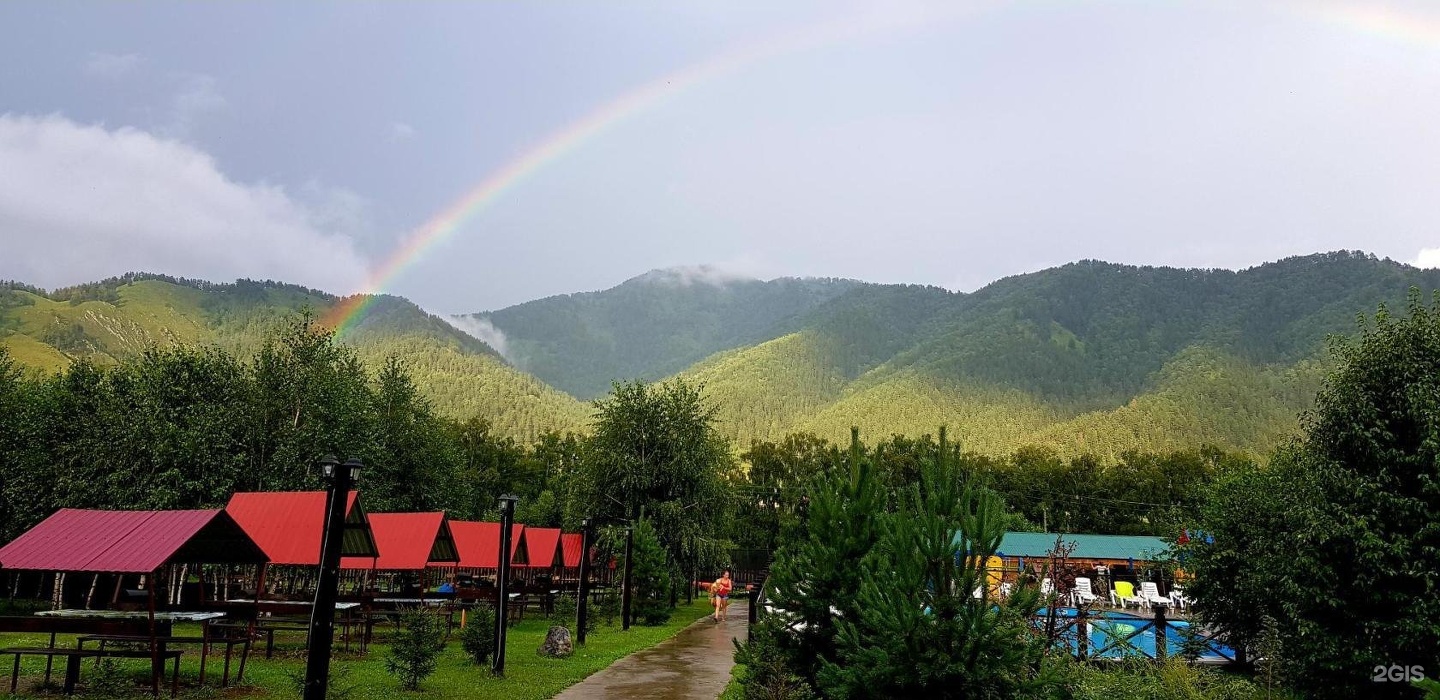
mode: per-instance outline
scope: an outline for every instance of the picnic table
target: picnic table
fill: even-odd
[[[256,615],[255,619],[237,620],[226,625],[246,628],[247,634],[264,635],[266,639],[266,659],[272,658],[276,633],[282,631],[309,632],[314,603],[310,601],[231,599],[222,604],[244,607]],[[345,650],[349,650],[351,629],[355,622],[354,614],[362,608],[359,602],[335,602],[335,611],[340,614],[341,634]],[[362,640],[361,650],[365,650],[366,640]]]
[[[169,649],[170,645],[197,644],[201,645],[200,682],[204,682],[210,644],[226,645],[225,669],[222,679],[222,686],[228,683],[230,661],[235,642],[210,636],[210,622],[225,616],[223,612],[189,611],[168,611],[160,612],[105,610],[62,609],[36,612],[36,617],[63,620],[86,620],[100,622],[115,622],[148,623],[153,619],[157,624],[153,634],[113,633],[101,627],[79,634],[75,650],[62,650],[67,659],[66,686],[73,690],[73,683],[78,674],[78,663],[81,658],[94,656],[97,665],[102,657],[152,658],[152,676],[163,676],[165,660],[173,660],[172,683],[172,697],[178,693],[179,650]],[[175,635],[170,632],[175,622],[199,622],[202,629],[200,637]],[[115,648],[105,649],[108,643],[154,644],[154,649]],[[237,674],[237,682],[242,674],[248,651],[248,639],[242,652],[241,668]],[[90,650],[83,648],[87,642],[99,642],[99,648]],[[12,650],[16,655],[17,675],[20,650]],[[63,653],[53,649],[53,633],[51,656]]]

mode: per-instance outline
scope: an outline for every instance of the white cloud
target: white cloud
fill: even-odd
[[[508,361],[515,365],[515,359],[510,355],[507,338],[504,333],[487,319],[470,316],[433,314],[458,330],[485,343]]]
[[[93,77],[111,79],[122,77],[131,73],[143,62],[140,55],[135,53],[117,54],[101,52],[92,52],[84,62],[83,69],[86,74]]]
[[[416,133],[415,129],[412,125],[402,122],[394,122],[391,126],[391,138],[395,141],[408,140],[414,137]]]
[[[1410,264],[1420,268],[1440,268],[1440,248],[1426,248],[1419,251],[1417,258]]]
[[[131,271],[146,271],[220,281],[244,277],[283,280],[344,294],[361,288],[368,268],[349,238],[335,231],[327,213],[311,209],[274,185],[236,183],[219,170],[212,157],[190,145],[131,128],[114,129],[78,124],[58,115],[40,118],[0,114],[0,275],[49,288],[90,281]]]
[[[219,91],[214,77],[202,74],[182,74],[178,76],[179,87],[171,99],[168,112],[168,120],[161,129],[165,135],[181,138],[189,136],[200,118],[208,114],[220,111],[226,107],[227,101]]]
[[[695,265],[693,266],[677,266],[668,268],[653,270],[639,277],[640,280],[653,284],[671,286],[690,286],[696,284],[705,284],[715,286],[723,286],[731,282],[754,280],[754,276],[710,265]]]

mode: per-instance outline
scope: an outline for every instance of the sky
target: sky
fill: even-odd
[[[1243,268],[1287,256],[1348,248],[1430,267],[1440,260],[1440,4],[1423,0],[1383,2],[1149,1],[886,2],[84,3],[0,2],[0,276],[52,289],[140,270],[208,280],[276,279],[339,293],[385,291],[447,314],[490,310],[553,294],[602,289],[655,268],[708,265],[733,275],[842,277],[972,290],[999,278],[1083,259],[1173,266]]]

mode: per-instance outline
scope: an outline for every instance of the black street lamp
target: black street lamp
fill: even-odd
[[[325,527],[322,541],[320,569],[310,626],[305,683],[303,696],[304,700],[326,700],[331,652],[333,644],[335,605],[338,597],[339,571],[348,495],[363,465],[358,459],[351,458],[342,464],[333,456],[326,456],[317,463],[327,484]]]
[[[504,676],[506,636],[508,612],[508,598],[511,564],[511,533],[515,507],[518,497],[511,495],[502,495],[499,499],[501,514],[501,522],[499,563],[497,587],[497,608],[495,638],[495,650],[492,659],[492,673],[496,676]]]
[[[631,625],[632,591],[633,552],[634,538],[634,523],[626,526],[626,540],[624,553],[625,565],[622,582],[622,631],[628,631]]]
[[[589,517],[582,520],[581,543],[581,550],[579,566],[579,584],[577,594],[576,645],[584,645],[586,640],[586,632],[588,617],[589,583],[588,579],[590,575],[589,558],[592,537],[591,528],[592,522]]]

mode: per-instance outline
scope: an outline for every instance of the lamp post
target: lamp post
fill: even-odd
[[[634,523],[626,526],[626,540],[624,553],[625,565],[622,581],[622,631],[628,631],[631,624],[632,590],[633,553],[634,537]]]
[[[591,518],[586,518],[582,521],[581,542],[581,549],[579,567],[579,583],[577,595],[576,641],[578,645],[584,645],[586,640],[586,632],[588,616],[589,582],[589,553],[591,545]]]
[[[334,628],[335,604],[338,597],[339,571],[348,494],[363,465],[358,459],[351,458],[342,464],[333,456],[326,456],[317,463],[328,486],[324,532],[322,540],[320,569],[309,632],[304,700],[326,700],[329,670]]]
[[[508,610],[508,596],[511,562],[511,533],[515,507],[518,497],[511,495],[502,495],[499,499],[501,514],[501,522],[499,563],[497,587],[497,607],[495,641],[495,649],[492,659],[492,673],[496,676],[504,676],[505,653]]]

